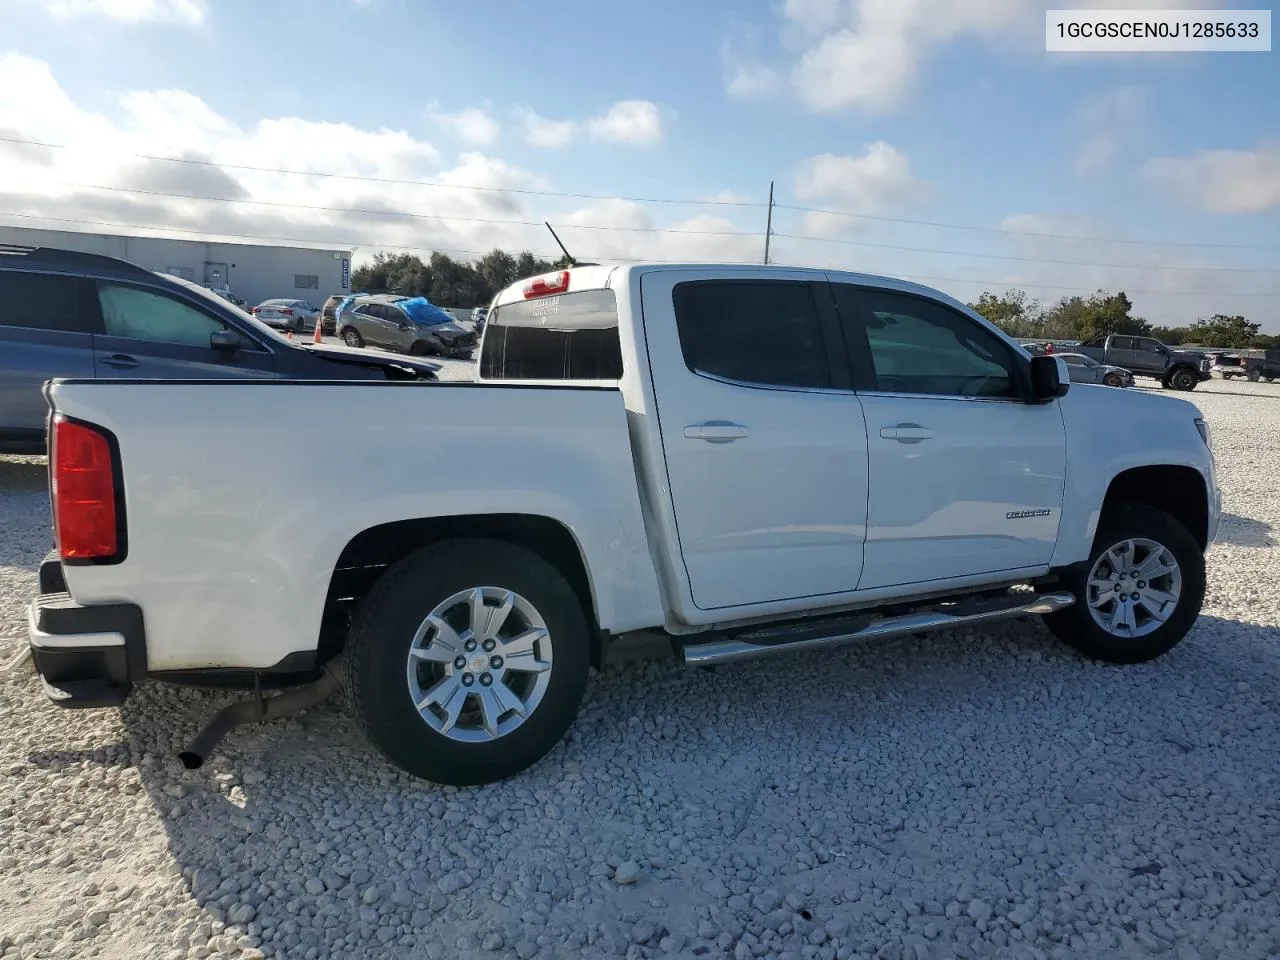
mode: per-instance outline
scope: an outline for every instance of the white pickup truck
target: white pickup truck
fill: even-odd
[[[391,763],[436,783],[477,784],[511,776],[545,756],[574,721],[591,667],[619,637],[647,633],[666,637],[687,664],[706,665],[1028,614],[1041,615],[1055,635],[1087,655],[1116,663],[1150,660],[1181,640],[1198,616],[1205,587],[1204,551],[1215,535],[1221,510],[1208,429],[1195,407],[1180,398],[1070,384],[1060,358],[1032,356],[960,302],[917,284],[849,273],[726,265],[580,266],[511,286],[492,301],[474,383],[61,380],[48,383],[55,545],[29,613],[30,649],[49,696],[64,707],[118,706],[142,678],[245,684],[258,693],[215,718],[182,756],[195,767],[230,726],[311,705],[341,686],[359,723]]]

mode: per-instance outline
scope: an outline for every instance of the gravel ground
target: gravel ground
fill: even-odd
[[[0,954],[4,957],[437,957],[886,957],[1272,957],[1280,953],[1280,722],[1273,693],[1280,676],[1280,554],[1272,532],[1280,517],[1274,453],[1280,446],[1280,386],[1212,383],[1194,396],[1213,426],[1229,514],[1211,554],[1205,613],[1185,643],[1157,663],[1122,669],[1081,661],[1032,620],[698,673],[649,659],[611,667],[593,678],[584,712],[565,744],[520,779],[475,790],[442,789],[406,778],[373,757],[335,701],[288,721],[232,732],[220,754],[200,771],[182,771],[174,751],[229,695],[144,684],[122,711],[57,712],[29,674],[0,680]],[[0,657],[8,659],[24,640],[23,611],[49,538],[42,462],[5,457],[0,473]]]

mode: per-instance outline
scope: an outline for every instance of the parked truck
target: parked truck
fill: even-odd
[[[575,720],[591,669],[623,638],[662,639],[686,664],[709,666],[1025,615],[1041,616],[1053,634],[1088,656],[1120,664],[1150,660],[1179,643],[1198,616],[1205,588],[1204,551],[1215,535],[1221,506],[1208,428],[1195,407],[1180,399],[1071,383],[1060,358],[1031,355],[958,300],[917,284],[847,273],[724,265],[581,266],[511,286],[495,298],[484,331],[476,382],[423,384],[242,381],[57,380],[48,385],[56,552],[40,567],[40,592],[29,609],[29,645],[49,698],[66,707],[119,706],[140,679],[292,686],[290,692],[233,705],[199,733],[181,756],[196,767],[231,726],[315,704],[340,687],[356,720],[391,763],[432,782],[475,785],[515,775],[548,753]]]
[[[1211,366],[1208,356],[1200,352],[1180,350],[1170,347],[1151,337],[1120,335],[1111,335],[1092,339],[1075,348],[1075,352],[1088,356],[1099,362],[1128,369],[1134,376],[1158,379],[1166,389],[1186,391],[1194,390],[1197,384],[1211,378]]]

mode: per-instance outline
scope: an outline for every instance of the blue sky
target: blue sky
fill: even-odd
[[[507,0],[270,0],[0,0],[0,137],[66,145],[66,149],[0,142],[0,221],[136,233],[144,226],[197,235],[283,237],[351,245],[364,257],[380,247],[483,251],[496,245],[555,253],[540,221],[550,217],[577,256],[756,260],[762,248],[766,191],[776,181],[773,251],[777,260],[913,276],[969,300],[985,289],[1021,286],[1045,301],[1098,288],[1130,290],[1139,314],[1174,325],[1214,312],[1240,313],[1280,331],[1280,65],[1276,54],[1050,55],[1044,48],[1044,5],[1015,0],[757,0],[607,4],[565,0],[553,8]],[[717,204],[642,203],[605,197],[719,200]],[[339,180],[269,170],[345,174]],[[199,160],[177,165],[141,156]]]

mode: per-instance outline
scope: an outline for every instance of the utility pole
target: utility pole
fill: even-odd
[[[769,265],[769,257],[771,233],[772,212],[774,203],[774,181],[770,182],[764,253],[764,264]]]

